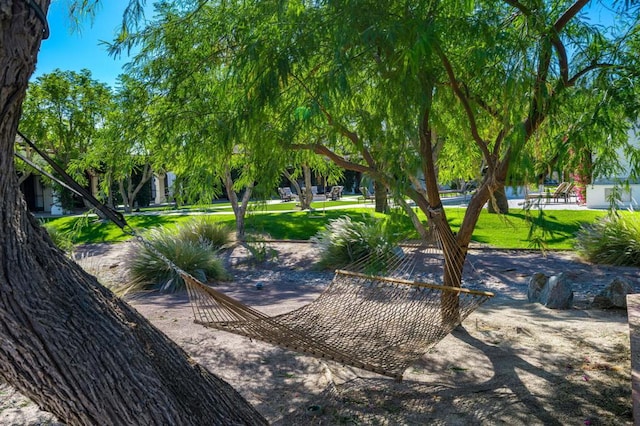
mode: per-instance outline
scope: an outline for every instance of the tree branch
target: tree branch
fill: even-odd
[[[606,63],[592,63],[592,64],[577,72],[574,76],[569,79],[567,83],[567,87],[573,86],[577,81],[580,78],[589,72],[601,68],[605,68],[614,67],[614,64]]]
[[[437,45],[435,49],[443,64],[451,84],[452,89],[462,104],[468,119],[472,136],[475,142],[485,157],[487,162],[492,165],[493,161],[487,145],[480,135],[479,135],[475,116],[470,106],[468,98],[462,90],[456,79],[456,77],[452,66],[447,57],[440,47]]]
[[[560,39],[558,34],[551,35],[551,42],[557,51],[559,64],[560,76],[562,83],[567,87],[569,80],[569,67],[567,55],[566,50],[564,45]]]
[[[371,167],[349,161],[344,157],[337,154],[327,147],[321,144],[294,144],[289,146],[291,149],[298,150],[309,150],[317,154],[325,156],[342,168],[368,174],[379,174]]]
[[[467,98],[479,105],[483,109],[490,115],[494,118],[499,121],[503,121],[502,115],[494,108],[489,105],[479,96],[470,92],[470,91],[466,84],[462,83],[462,86],[464,89],[465,94]]]
[[[325,115],[328,125],[338,130],[340,134],[346,137],[358,150],[367,164],[371,167],[375,167],[375,160],[364,146],[361,141],[358,134],[349,130],[344,126],[335,122],[334,118],[305,83],[296,75],[292,74],[294,78],[303,88],[311,98],[315,101],[322,112]]]
[[[589,2],[589,0],[578,0],[570,6],[556,21],[553,26],[553,30],[556,35],[560,33],[566,26]]]
[[[526,16],[530,16],[532,15],[532,11],[521,3],[516,0],[505,0],[506,3],[513,7],[517,9],[523,14]]]
[[[566,50],[564,45],[560,38],[559,34],[574,17],[579,13],[582,8],[588,4],[589,0],[578,0],[572,5],[557,19],[552,28],[552,33],[550,39],[557,52],[558,56],[561,80],[566,87],[569,83],[569,67]]]

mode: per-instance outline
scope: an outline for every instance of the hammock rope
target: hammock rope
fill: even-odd
[[[63,184],[86,199],[120,228],[150,250],[184,279],[196,322],[204,326],[245,336],[316,357],[331,360],[401,380],[405,370],[448,334],[482,303],[493,297],[492,293],[461,288],[461,269],[454,266],[464,261],[467,248],[457,248],[454,235],[440,221],[436,221],[435,233],[439,260],[445,273],[444,282],[452,282],[455,286],[436,285],[408,279],[414,275],[416,257],[403,252],[421,250],[420,244],[406,245],[398,252],[373,253],[349,265],[347,270],[337,270],[332,281],[316,300],[300,308],[284,314],[270,317],[201,282],[180,268],[128,225],[122,215],[99,202],[21,132],[21,137],[61,176]],[[442,214],[442,206],[429,211],[430,216]],[[26,162],[38,170],[37,165]]]
[[[401,380],[405,370],[443,338],[480,305],[493,296],[493,293],[425,283],[398,278],[385,277],[338,269],[331,283],[316,300],[294,311],[271,317],[243,304],[188,275],[184,276],[196,321],[203,326],[244,336],[317,357],[331,360]]]

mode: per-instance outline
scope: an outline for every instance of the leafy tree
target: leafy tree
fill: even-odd
[[[154,115],[150,118],[165,140],[169,141],[164,150],[164,164],[180,176],[183,195],[192,200],[208,201],[221,192],[219,181],[231,203],[236,220],[236,235],[241,241],[244,237],[245,219],[251,196],[270,197],[282,171],[287,167],[305,166],[309,177],[310,167],[336,181],[335,167],[313,153],[296,154],[277,145],[262,143],[274,137],[283,137],[284,131],[266,110],[256,113],[246,101],[245,86],[226,77],[230,59],[234,56],[235,45],[232,16],[212,16],[213,9],[206,7],[199,8],[196,14],[186,13],[180,3],[159,5],[156,20],[143,32],[139,52],[131,70],[150,92],[157,94],[154,104]],[[312,200],[310,183],[307,183],[307,197],[301,197],[302,208],[309,208]],[[213,27],[216,35],[211,37]]]
[[[126,75],[121,75],[119,79],[119,84],[114,99],[114,107],[108,117],[103,138],[99,148],[94,151],[95,161],[102,165],[104,175],[103,184],[103,191],[112,199],[110,194],[113,184],[117,185],[126,211],[130,212],[138,195],[153,176],[154,168],[154,162],[158,155],[159,150],[156,130],[152,125],[149,118],[153,113],[153,106],[150,100],[150,96],[145,87]]]
[[[0,277],[0,377],[67,424],[265,424],[264,419],[229,385],[193,362],[184,352],[140,315],[56,249],[44,230],[27,211],[18,187],[13,158],[14,143],[29,77],[33,74],[40,42],[46,33],[44,20],[49,4],[48,0],[21,1],[6,0],[0,9],[0,61],[3,71],[0,81],[0,225],[1,262]]]
[[[442,236],[446,261],[445,284],[458,285],[469,242],[483,206],[488,203],[501,210],[497,195],[518,171],[521,158],[547,142],[545,132],[553,135],[550,117],[566,115],[559,124],[566,126],[578,120],[579,111],[569,109],[576,94],[592,101],[619,79],[637,80],[631,43],[637,43],[637,5],[618,4],[617,31],[590,23],[585,13],[588,0],[523,3],[516,0],[471,2],[330,1],[308,2],[293,0],[282,2],[197,2],[197,7],[184,6],[181,16],[207,15],[212,23],[225,22],[223,26],[207,25],[209,39],[217,40],[230,34],[233,48],[223,75],[236,87],[244,87],[243,110],[252,116],[253,131],[278,122],[277,131],[265,133],[261,140],[247,139],[246,143],[270,144],[292,150],[306,149],[324,156],[343,168],[364,173],[399,197],[410,197]],[[439,194],[440,177],[460,172],[479,181],[457,235],[451,231]],[[605,97],[601,106],[604,112],[614,99]],[[416,170],[425,183],[417,187]],[[460,168],[449,164],[462,159]],[[204,61],[194,67],[205,67],[210,62]]]
[[[112,105],[112,95],[108,86],[93,79],[89,70],[83,70],[79,73],[72,71],[62,71],[58,69],[51,73],[39,77],[30,84],[20,124],[21,130],[33,140],[78,181],[86,185],[90,179],[97,183],[99,164],[95,162],[95,156],[90,154],[100,146],[99,141],[105,125],[105,121]],[[97,185],[91,184],[92,190]]]

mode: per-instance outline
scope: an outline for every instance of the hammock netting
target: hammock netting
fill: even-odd
[[[182,270],[129,228],[123,217],[97,200],[23,134],[19,133],[20,137],[52,166],[63,179],[61,184],[87,200],[123,230],[135,237],[185,279],[196,322],[205,326],[238,334],[318,357],[332,360],[399,379],[407,367],[422,356],[459,324],[478,306],[494,295],[490,293],[424,283],[408,279],[414,277],[415,258],[400,251],[385,251],[366,256],[351,264],[347,270],[338,270],[329,286],[313,303],[285,314],[270,317],[202,283]],[[456,286],[463,281],[455,265],[461,265],[465,253],[458,248],[451,230],[441,220],[434,222],[434,232],[441,255],[433,257],[442,260],[442,270]],[[443,214],[441,207],[429,210],[430,218]],[[23,158],[29,164],[39,170],[35,164]],[[455,248],[448,251],[444,247]]]
[[[404,371],[450,332],[481,304],[492,297],[492,293],[425,283],[404,278],[412,275],[416,258],[400,253],[373,254],[350,265],[348,270],[337,270],[332,281],[319,297],[311,303],[293,311],[275,316],[268,316],[202,283],[188,275],[184,276],[195,317],[195,322],[204,326],[241,335],[319,358],[331,360],[401,380]]]

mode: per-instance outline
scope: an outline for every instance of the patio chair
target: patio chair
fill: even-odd
[[[565,203],[569,203],[571,197],[576,195],[574,189],[575,191],[575,183],[572,182],[567,184],[567,185],[562,192],[559,192],[556,199],[557,202],[559,198],[563,199]]]
[[[291,201],[293,200],[294,196],[290,188],[291,187],[285,187],[283,188],[278,188],[278,191],[282,201]]]
[[[573,184],[568,182],[561,182],[552,194],[551,197],[555,202],[559,202],[560,198],[561,198],[566,201],[568,199],[567,195],[569,190],[573,187]]]
[[[333,186],[330,191],[326,193],[326,198],[329,199],[329,198],[333,201],[339,200],[341,191],[339,186]]]
[[[541,200],[545,200],[545,203],[549,203],[552,199],[557,202],[561,195],[566,189],[569,184],[568,182],[561,182],[558,186],[553,192],[549,191],[528,193],[525,196],[524,206],[527,207],[535,203],[540,204]]]
[[[365,187],[361,187],[359,188],[365,202],[368,200],[373,200],[374,198],[374,194],[370,193],[368,189]]]

